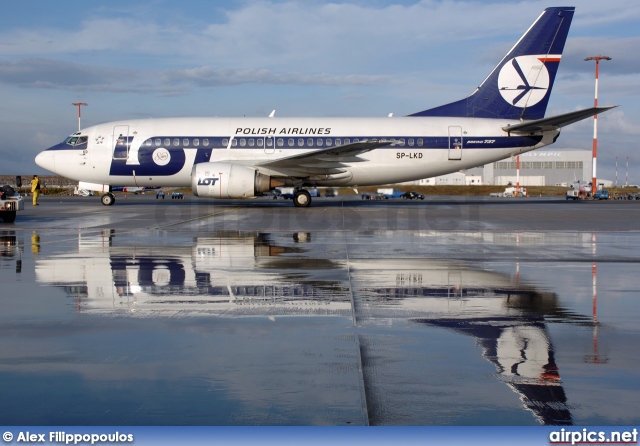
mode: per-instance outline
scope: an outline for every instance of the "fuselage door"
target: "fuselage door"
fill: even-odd
[[[449,143],[448,160],[462,160],[463,142],[463,132],[461,126],[448,126],[449,138]]]
[[[275,153],[275,137],[271,136],[265,136],[264,141],[264,152],[267,154],[271,154]]]
[[[119,125],[114,127],[113,136],[113,159],[122,159],[126,160],[128,157],[131,142],[129,136],[129,125]]]

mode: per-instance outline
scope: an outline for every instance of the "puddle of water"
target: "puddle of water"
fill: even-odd
[[[400,424],[415,425],[638,424],[638,360],[634,347],[638,343],[639,287],[634,275],[640,261],[639,234],[463,233],[391,231],[289,233],[78,230],[52,233],[5,231],[0,235],[3,313],[0,317],[0,377],[6,384],[1,396],[20,402],[0,412],[7,424],[203,425],[216,424]]]

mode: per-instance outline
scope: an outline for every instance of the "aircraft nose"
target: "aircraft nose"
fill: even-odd
[[[54,173],[56,172],[55,167],[55,152],[48,150],[44,150],[46,151],[41,152],[36,156],[35,160],[36,164],[42,168]]]

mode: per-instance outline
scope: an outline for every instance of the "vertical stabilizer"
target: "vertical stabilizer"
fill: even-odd
[[[416,113],[409,116],[446,116],[515,119],[540,119],[544,116],[574,12],[575,7],[555,7],[546,9],[476,90],[471,96],[455,102]]]

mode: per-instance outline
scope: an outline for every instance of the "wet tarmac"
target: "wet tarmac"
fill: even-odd
[[[0,399],[0,417],[5,425],[640,425],[640,322],[640,202],[571,202],[540,198],[521,200],[435,196],[422,202],[370,202],[352,198],[318,199],[307,209],[294,208],[290,202],[261,199],[252,201],[158,200],[148,195],[121,197],[113,208],[100,205],[97,198],[44,197],[36,209],[28,203],[14,224],[0,224],[0,271],[2,311],[0,315]]]

